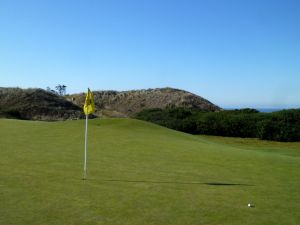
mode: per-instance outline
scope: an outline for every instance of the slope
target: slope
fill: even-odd
[[[0,117],[11,118],[23,119],[36,120],[54,120],[77,119],[83,117],[81,108],[73,104],[62,97],[42,89],[31,89],[9,88],[0,88]]]
[[[248,141],[244,143],[237,139],[222,139],[202,136],[198,137],[174,131],[141,121],[126,119],[101,119],[90,120],[89,137],[88,181],[82,181],[84,121],[46,122],[10,120],[2,119],[0,123],[0,224],[52,224],[105,224],[109,225],[162,224],[212,224],[216,225],[253,224],[299,224],[300,196],[300,159],[299,144]],[[255,203],[255,208],[247,208],[249,202]]]
[[[98,116],[119,117],[132,117],[137,113],[144,109],[175,107],[191,108],[209,112],[219,111],[222,109],[205,99],[199,96],[189,92],[182,90],[171,88],[157,88],[155,89],[139,90],[125,91],[121,92],[113,91],[93,91],[94,95],[96,108],[96,113]],[[67,96],[68,100],[79,106],[83,105],[85,98],[85,93],[75,94]]]

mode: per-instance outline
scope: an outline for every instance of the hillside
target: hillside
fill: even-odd
[[[128,91],[121,92],[113,91],[93,91],[94,95],[96,110],[95,115],[102,117],[131,117],[144,109],[173,107],[174,106],[178,107],[198,109],[202,111],[212,112],[221,110],[220,108],[203,98],[194,94],[181,90],[169,88],[155,89]],[[35,120],[55,120],[78,119],[83,117],[82,109],[85,99],[85,93],[68,95],[63,97],[47,91],[40,89],[1,88],[0,89],[0,117]]]
[[[155,89],[138,90],[118,92],[116,91],[94,91],[94,96],[96,108],[96,115],[100,116],[117,117],[131,117],[144,109],[156,108],[177,107],[190,108],[197,109],[208,112],[220,111],[221,108],[213,104],[207,100],[201,97],[186,91],[170,88],[160,88]],[[75,94],[67,96],[67,99],[77,105],[81,107],[84,103],[85,97],[85,93]]]
[[[55,94],[46,91],[42,89],[31,89],[9,88],[0,88],[0,117],[10,118],[40,120],[54,120],[77,119],[83,117],[82,110],[81,108],[68,101],[64,98]]]
[[[53,123],[0,119],[0,224],[39,225],[67,224],[72,225],[164,225],[168,224],[177,225],[238,225],[268,224],[277,225],[298,225],[300,221],[300,180],[300,143],[277,143],[246,139],[194,136],[167,129],[150,123],[129,119],[95,119],[89,121],[88,172],[88,179],[83,182],[84,132],[85,120],[57,122]],[[253,203],[256,207],[248,208],[247,203]]]

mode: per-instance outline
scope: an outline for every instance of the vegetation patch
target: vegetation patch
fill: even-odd
[[[64,97],[50,91],[46,91],[42,89],[31,89],[9,88],[0,88],[0,117],[9,118],[13,118],[27,120],[43,120],[50,121],[57,120],[78,119],[83,118],[82,108],[66,100]]]
[[[254,109],[230,110],[226,110],[218,112],[205,112],[193,109],[177,108],[169,108],[165,109],[154,109],[144,110],[136,115],[136,118],[139,119],[155,123],[173,129],[193,134],[201,134],[234,137],[248,137],[257,138],[265,140],[284,141],[300,141],[300,109],[294,109],[286,110],[270,113],[261,113]]]

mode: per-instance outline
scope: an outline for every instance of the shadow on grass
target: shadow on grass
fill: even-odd
[[[103,182],[113,182],[132,183],[141,183],[160,184],[171,184],[190,185],[202,185],[219,186],[252,186],[254,185],[235,183],[231,183],[213,182],[189,182],[171,181],[155,181],[137,180],[131,180],[113,179],[108,179],[104,180],[100,180]]]

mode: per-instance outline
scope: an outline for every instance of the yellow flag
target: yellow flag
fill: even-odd
[[[88,89],[88,93],[87,91],[84,107],[84,112],[87,116],[88,115],[94,112],[95,110],[95,106],[93,97],[93,93],[89,90],[91,89]]]

